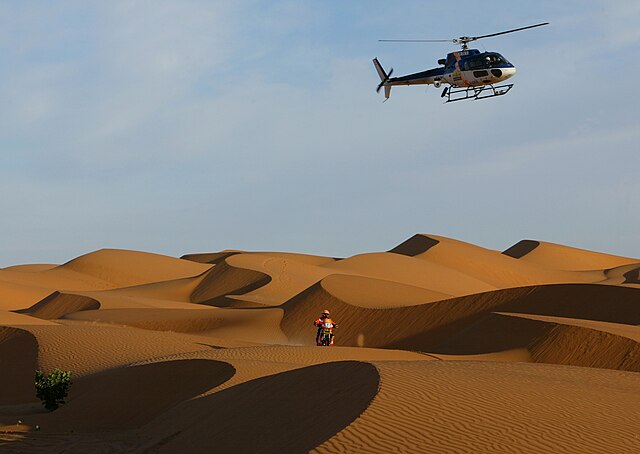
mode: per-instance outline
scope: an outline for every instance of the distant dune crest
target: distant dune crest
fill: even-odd
[[[521,240],[503,252],[503,254],[507,255],[514,258],[519,259],[531,252],[540,245],[540,241],[528,240]]]
[[[424,253],[439,243],[439,240],[431,238],[425,235],[417,234],[390,250],[389,252],[399,254],[410,256],[415,256]]]

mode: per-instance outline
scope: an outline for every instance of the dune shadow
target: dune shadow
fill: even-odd
[[[372,364],[355,361],[341,361],[306,367],[249,381],[189,403],[189,413],[198,416],[172,436],[164,439],[161,444],[149,447],[152,452],[202,452],[208,447],[214,447],[215,452],[226,453],[307,452],[327,440],[354,421],[368,406],[378,391],[380,378],[377,369]],[[172,427],[161,428],[161,432],[176,430]]]
[[[499,306],[495,310],[506,312],[523,313],[583,319],[634,325],[640,324],[640,289],[594,284],[553,284],[535,287],[535,291],[523,298],[515,299]]]
[[[86,296],[74,294],[63,293],[55,291],[29,308],[15,311],[15,312],[47,320],[53,320],[58,319],[70,314],[77,312],[100,309],[101,305],[97,300]]]
[[[412,257],[423,253],[440,243],[438,242],[440,241],[425,235],[417,234],[390,250],[388,252]]]
[[[229,265],[223,261],[210,270],[194,290],[190,297],[191,302],[197,304],[204,304],[214,306],[228,307],[230,299],[223,298],[228,295],[243,295],[266,285],[272,280],[271,276],[261,272],[248,269],[237,268]]]
[[[521,240],[501,253],[513,258],[518,259],[523,257],[531,252],[535,249],[540,245],[540,241],[530,240]]]
[[[623,274],[624,279],[625,277],[624,283],[627,284],[640,284],[640,266],[634,268],[627,272]]]
[[[194,397],[227,381],[235,374],[235,368],[226,362],[202,359],[189,359],[154,363],[115,369],[76,380],[73,384],[67,403],[54,412],[44,415],[40,424],[44,430],[65,431],[89,431],[111,429],[130,429],[142,426],[158,415],[181,402]]]
[[[438,354],[459,355],[471,355],[484,354],[529,347],[534,340],[544,335],[551,329],[552,325],[544,322],[492,313],[480,315],[473,320],[469,320],[468,324],[441,342],[430,347],[429,352]]]
[[[30,332],[18,328],[6,327],[0,327],[0,405],[10,405],[37,401],[35,394],[34,379],[34,373],[37,368],[38,344],[36,339]]]

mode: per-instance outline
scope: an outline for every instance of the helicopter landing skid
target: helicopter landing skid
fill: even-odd
[[[479,100],[504,95],[508,93],[514,85],[512,84],[499,85],[501,86],[489,85],[470,87],[449,87],[444,90],[441,97],[446,98],[445,103],[469,99]]]

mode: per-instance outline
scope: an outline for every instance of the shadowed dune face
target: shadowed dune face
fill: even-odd
[[[139,427],[170,408],[183,401],[192,398],[229,380],[235,374],[235,369],[228,363],[218,361],[193,359],[162,362],[120,368],[75,380],[70,391],[68,402],[54,413],[43,415],[34,421],[42,426],[43,430],[54,431],[88,431]]]
[[[633,340],[605,332],[576,326],[556,325],[544,336],[537,339],[531,347],[532,359],[537,362],[571,365],[575,366],[622,370],[636,372],[640,372],[640,344]]]
[[[625,279],[623,283],[634,284],[640,284],[640,266],[633,268],[627,272],[623,275]]]
[[[224,297],[230,295],[239,295],[247,293],[268,283],[272,279],[269,275],[252,270],[235,268],[229,265],[225,262],[221,262],[210,271],[207,274],[193,292],[191,296],[191,302],[199,304],[206,304],[214,306],[219,305],[225,307],[233,304],[233,300],[230,300]]]
[[[431,248],[437,245],[439,242],[438,240],[425,235],[417,234],[390,250],[389,252],[403,255],[412,256],[412,257],[424,253]]]
[[[66,315],[81,311],[92,310],[96,310],[100,308],[100,303],[94,299],[86,296],[61,293],[56,291],[31,307],[27,309],[16,312],[47,320],[52,320],[62,318]]]
[[[637,289],[586,284],[561,284],[535,287],[535,291],[526,297],[506,303],[499,310],[503,311],[556,316],[636,325],[640,323],[640,293]]]
[[[283,330],[292,342],[298,342],[309,345],[313,342],[313,329],[309,321],[314,320],[325,307],[332,307],[332,318],[340,325],[336,333],[336,337],[341,345],[393,348],[427,351],[430,346],[441,341],[465,325],[472,322],[474,316],[494,308],[513,298],[521,297],[532,289],[512,289],[504,292],[489,292],[473,296],[456,298],[419,305],[389,309],[374,309],[353,306],[337,298],[328,292],[320,282],[283,305],[285,312],[281,326]]]
[[[502,290],[466,296],[414,306],[388,309],[372,309],[355,306],[337,298],[319,283],[282,306],[285,312],[282,322],[282,329],[292,341],[311,345],[313,341],[313,329],[304,327],[325,307],[332,307],[332,317],[340,326],[335,334],[341,345],[377,347],[429,351],[472,325],[488,313],[496,311],[548,315],[631,324],[640,324],[640,293],[637,289],[584,284],[536,286]],[[507,332],[488,330],[486,336],[509,336]],[[515,327],[513,333],[518,334]]]
[[[203,253],[187,254],[182,256],[181,259],[192,261],[200,263],[217,264],[223,261],[227,258],[231,256],[242,252],[240,251],[223,251],[215,253]]]
[[[561,323],[566,319],[555,317],[556,322],[551,322],[544,319],[525,318],[514,314],[500,314],[492,313],[483,316],[470,326],[451,337],[441,344],[430,349],[431,353],[455,355],[475,355],[522,349],[528,351],[530,360],[535,362],[640,372],[640,343],[632,339],[600,330]]]
[[[191,413],[198,415],[184,431],[167,438],[163,444],[151,448],[163,452],[171,452],[197,450],[203,446],[214,446],[217,452],[252,453],[295,452],[307,452],[322,443],[354,421],[367,407],[378,392],[379,376],[376,367],[368,363],[351,361],[342,361],[307,367],[250,381],[191,402]],[[163,428],[167,434],[171,434],[171,427]]]
[[[36,401],[34,382],[34,376],[37,366],[38,345],[34,336],[28,332],[21,329],[0,326],[0,405],[8,405]]]
[[[532,240],[522,240],[502,252],[505,255],[518,259],[523,257],[527,254],[531,252],[540,245],[540,242]]]

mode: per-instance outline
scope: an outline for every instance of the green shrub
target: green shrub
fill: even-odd
[[[42,404],[47,410],[52,411],[56,410],[60,405],[65,403],[64,399],[67,397],[69,389],[71,385],[71,372],[57,369],[47,375],[40,371],[36,371],[35,378],[36,396],[42,400]]]

